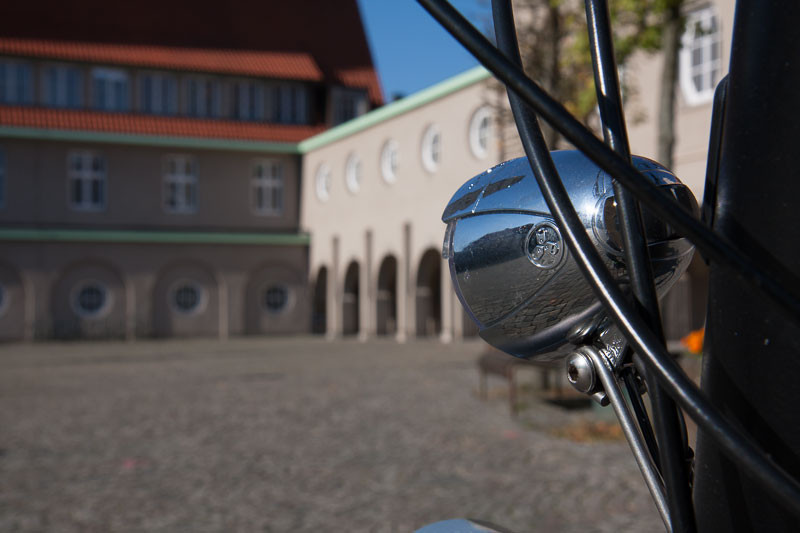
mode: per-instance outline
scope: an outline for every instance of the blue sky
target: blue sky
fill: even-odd
[[[385,100],[389,102],[396,93],[407,95],[434,84],[477,65],[477,61],[436,22],[415,0],[358,0],[359,6],[374,60],[381,80]],[[451,0],[452,4],[480,29],[484,30],[490,18],[489,0]]]

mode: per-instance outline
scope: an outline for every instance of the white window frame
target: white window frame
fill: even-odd
[[[397,179],[397,173],[399,166],[399,152],[397,142],[393,139],[389,139],[384,144],[381,150],[380,161],[381,174],[384,181],[389,185],[396,183]]]
[[[185,316],[190,316],[200,314],[206,309],[208,299],[208,295],[203,285],[193,280],[186,278],[178,280],[171,285],[168,293],[168,304],[174,313]],[[179,306],[176,299],[178,291],[186,286],[194,289],[197,293],[198,297],[197,304],[190,309],[184,309]]]
[[[70,292],[70,302],[72,310],[81,318],[92,319],[97,319],[106,316],[112,308],[113,302],[113,294],[108,288],[106,284],[101,281],[94,279],[84,279],[75,285]],[[79,303],[79,298],[82,291],[90,286],[94,286],[100,289],[105,297],[102,306],[94,311],[88,311],[81,307]]]
[[[145,71],[138,74],[137,99],[137,109],[143,113],[159,115],[173,115],[177,114],[178,108],[178,86],[177,79],[172,75],[168,73],[155,71]],[[150,85],[151,95],[150,107],[147,108],[145,100],[145,89],[148,84]]]
[[[122,112],[126,112],[130,110],[131,91],[130,90],[130,78],[126,70],[102,67],[92,69],[91,76],[92,108],[99,111]],[[99,94],[98,87],[99,83],[103,85],[103,95]]]
[[[488,154],[492,129],[492,114],[489,106],[482,106],[475,111],[470,119],[468,135],[470,149],[473,155],[479,159],[485,159]]]
[[[251,173],[251,205],[254,214],[264,216],[282,216],[284,209],[284,194],[285,190],[284,165],[282,161],[267,159],[260,159],[253,162]],[[260,198],[262,206],[258,204]]]
[[[352,152],[347,159],[345,167],[345,183],[348,191],[354,195],[360,191],[362,178],[363,174],[362,169],[362,164],[360,159],[356,153]]]
[[[316,195],[319,201],[323,202],[327,202],[330,198],[331,187],[332,183],[330,167],[325,163],[321,163],[318,168],[314,179]]]
[[[25,105],[32,105],[34,98],[34,83],[33,68],[31,64],[27,62],[2,59],[0,62],[0,104]]]
[[[684,99],[689,106],[701,105],[712,101],[716,84],[721,77],[722,59],[720,19],[712,5],[689,12],[686,21],[686,28],[682,37],[682,45],[679,54],[679,79]],[[716,25],[716,32],[697,35],[695,31],[699,25],[706,32],[710,31],[712,20]],[[702,62],[698,65],[693,65],[693,53],[697,49],[702,56]],[[702,76],[702,86],[699,90],[694,82],[694,76]],[[717,59],[711,57],[712,49],[715,45],[717,50]]]
[[[197,164],[194,156],[183,154],[172,154],[165,157],[163,171],[162,204],[165,212],[173,214],[192,214],[197,212],[198,206],[198,191]],[[174,205],[170,205],[172,184],[174,185],[175,197]],[[192,172],[187,171],[188,167]]]
[[[67,159],[67,200],[70,208],[77,211],[100,212],[106,210],[108,193],[107,182],[107,167],[105,158],[100,152],[85,150],[74,150],[69,152]],[[101,199],[97,202],[92,201],[94,183],[99,187]],[[79,202],[72,196],[78,181],[81,192]],[[75,168],[74,161],[81,160],[80,168]],[[95,167],[95,161],[100,161],[99,169]]]
[[[84,70],[75,64],[46,64],[42,71],[43,77],[41,85],[42,102],[45,106],[58,108],[79,109],[84,107]]]
[[[431,124],[426,129],[423,135],[421,143],[421,158],[423,166],[428,172],[433,173],[437,171],[441,163],[442,149],[442,136],[439,127],[435,124]]]

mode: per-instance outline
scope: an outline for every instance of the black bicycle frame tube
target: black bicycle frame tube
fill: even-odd
[[[628,303],[591,243],[580,220],[570,202],[569,196],[559,179],[549,154],[539,154],[524,121],[520,121],[520,135],[533,170],[545,199],[584,275],[598,297],[634,348],[642,355],[650,370],[656,372],[666,390],[719,445],[727,456],[739,461],[742,467],[778,501],[793,512],[800,515],[800,484],[761,450],[750,438],[727,420],[694,386]],[[504,75],[502,79],[519,76],[523,79],[528,79],[445,0],[418,0],[447,30],[481,61],[491,63],[498,70],[505,68],[515,73]],[[600,142],[603,151],[608,149]],[[528,86],[523,82],[519,87]],[[619,157],[610,152],[615,159]]]
[[[751,241],[773,251],[774,257],[791,270],[800,272],[800,225],[797,218],[800,205],[800,151],[797,144],[800,137],[800,3],[740,0],[736,7],[727,94],[720,90],[720,100],[724,100],[724,117],[714,117],[721,125],[721,139],[711,141],[711,155],[719,147],[718,165],[710,161],[709,182],[717,175],[716,186],[707,192],[709,203],[715,206],[712,219],[715,231],[725,235],[747,252]],[[744,428],[790,473],[800,477],[800,328],[776,306],[712,262],[709,283],[709,306],[701,386],[713,403]],[[800,531],[800,519],[779,506],[751,480],[752,475],[726,456],[703,428],[698,431],[695,495],[700,531]]]
[[[689,212],[679,207],[674,200],[645,180],[638,171],[601,141],[590,131],[511,62],[445,0],[418,0],[448,31],[490,71],[587,156],[601,168],[617,179],[656,215],[694,243],[703,255],[721,265],[728,265],[744,280],[762,290],[787,310],[800,323],[800,278],[777,262],[757,262],[736,248],[727,238],[716,235]],[[762,257],[771,255],[767,250],[761,250]]]
[[[675,404],[660,386],[656,378],[649,371],[645,376],[650,394],[656,433],[658,437],[661,472],[664,482],[673,531],[692,532],[696,530],[689,481],[684,460],[687,444],[680,426],[683,422]],[[616,152],[630,163],[630,150],[615,59],[608,7],[606,0],[585,0],[587,23],[597,97],[605,141]],[[658,303],[640,209],[636,199],[615,179],[614,190],[624,247],[627,268],[633,293],[641,315],[664,347],[665,343]]]

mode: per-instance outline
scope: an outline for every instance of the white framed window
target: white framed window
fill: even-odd
[[[345,167],[345,180],[347,188],[353,195],[359,192],[361,186],[362,174],[362,166],[360,158],[355,153],[351,153],[348,157]]]
[[[682,93],[688,105],[698,105],[709,102],[713,99],[714,90],[721,74],[721,35],[718,18],[713,7],[709,6],[704,8],[693,11],[687,15],[685,30],[682,39],[682,45],[679,55],[679,76]]]
[[[169,294],[170,306],[175,312],[186,315],[196,314],[203,310],[206,304],[207,297],[206,292],[200,284],[190,280],[181,280],[173,284]]]
[[[361,90],[339,88],[335,88],[332,92],[333,106],[333,124],[336,125],[347,121],[366,113],[367,109],[367,96],[365,91]]]
[[[33,102],[33,73],[31,65],[25,62],[9,60],[4,59],[0,61],[0,103],[5,104],[14,104],[31,105]]]
[[[489,106],[483,106],[476,110],[470,119],[468,136],[470,149],[476,158],[483,159],[487,156],[492,125],[491,120],[491,111]]]
[[[86,318],[97,318],[107,314],[111,307],[112,303],[112,296],[105,285],[101,282],[96,280],[86,280],[76,285],[71,292],[71,302],[73,311],[80,316]]]
[[[155,72],[144,72],[139,74],[138,81],[138,108],[140,112],[161,115],[173,115],[177,113],[177,82],[174,76],[165,73]]]
[[[92,100],[93,108],[97,110],[123,112],[129,110],[130,104],[130,98],[129,79],[128,75],[124,70],[108,68],[94,68],[92,71]]]
[[[327,164],[323,163],[319,165],[319,166],[315,175],[315,188],[317,197],[320,201],[325,202],[329,199],[331,186],[331,171]]]
[[[380,160],[380,167],[382,177],[387,184],[392,184],[396,182],[397,178],[397,173],[399,161],[397,141],[390,139],[385,142],[381,151]]]
[[[441,134],[438,127],[434,124],[429,126],[425,131],[422,138],[421,149],[421,157],[424,168],[430,172],[435,172],[439,166],[441,158]]]
[[[252,206],[254,213],[261,215],[269,215],[278,216],[283,213],[284,199],[284,167],[280,161],[266,160],[258,160],[253,164],[251,182]]]
[[[273,314],[280,314],[285,312],[291,307],[292,301],[292,293],[288,286],[283,284],[275,284],[265,288],[262,292],[261,302],[264,310]]]
[[[103,211],[106,207],[106,166],[105,159],[101,154],[91,151],[71,151],[68,156],[67,166],[68,190],[69,205],[73,210],[90,211]]]
[[[163,179],[164,189],[164,209],[170,213],[194,213],[197,209],[197,171],[194,157],[186,155],[170,155],[165,159]]]
[[[44,105],[52,107],[67,108],[81,108],[84,104],[84,81],[83,70],[76,65],[46,65],[43,70],[42,95]]]
[[[239,81],[232,84],[231,101],[231,117],[241,120],[259,121],[264,119],[265,105],[265,97],[263,84],[252,81]]]
[[[200,77],[190,77],[185,79],[184,86],[184,113],[189,116],[201,118],[217,118],[221,116],[221,87],[219,81]]]

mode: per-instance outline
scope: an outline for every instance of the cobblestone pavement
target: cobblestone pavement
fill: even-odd
[[[547,429],[582,416],[543,404],[528,409],[519,422],[511,419],[499,391],[503,382],[492,381],[493,400],[478,400],[475,361],[481,344],[323,342],[312,339],[279,340],[243,339],[228,341],[182,341],[8,345],[0,347],[0,531],[315,532],[405,532],[437,520],[466,516],[491,521],[517,531],[658,531],[663,529],[625,442],[581,443],[552,436]]]

